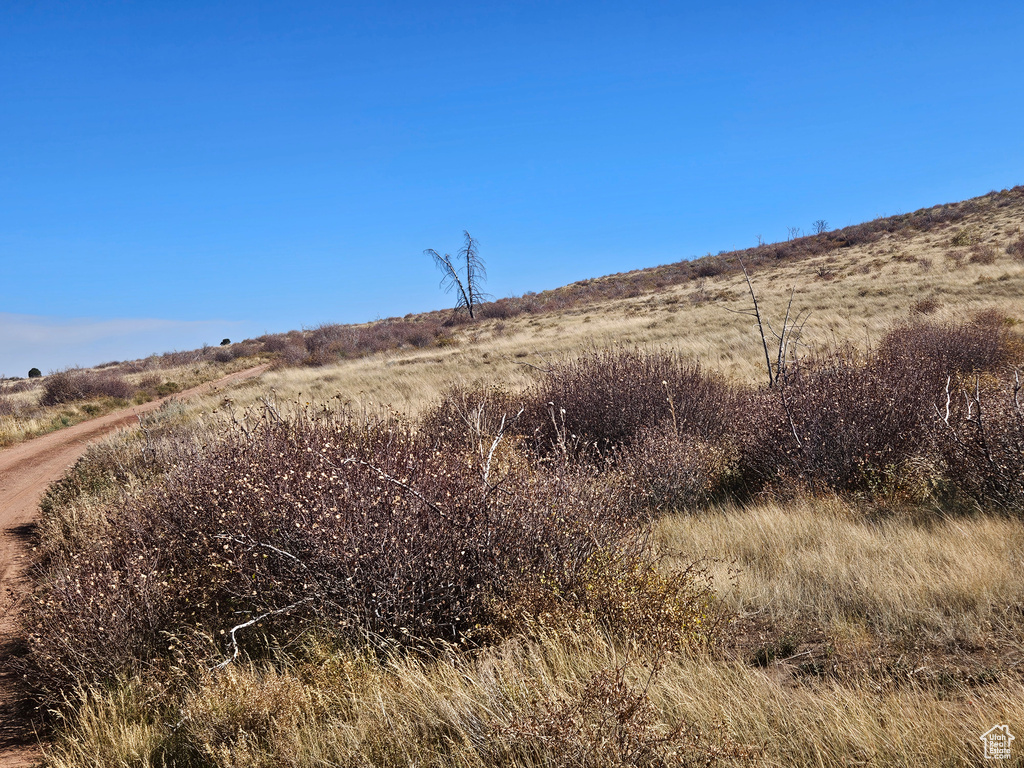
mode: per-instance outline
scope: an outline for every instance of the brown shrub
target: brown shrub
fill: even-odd
[[[996,250],[994,246],[990,245],[976,244],[970,250],[970,255],[969,259],[970,263],[985,265],[989,265],[995,263],[996,259]]]
[[[7,381],[0,383],[0,392],[7,394],[13,394],[26,391],[37,388],[41,379],[37,378],[29,379],[18,379],[11,381]]]
[[[667,422],[672,424],[676,433],[715,441],[728,431],[737,392],[721,376],[704,371],[698,363],[686,363],[673,353],[607,350],[595,352],[552,366],[538,383],[526,393],[524,418],[516,425],[517,431],[529,437],[541,452],[569,452],[581,457],[606,457],[614,450],[629,443],[643,430]]]
[[[731,487],[735,478],[735,453],[723,443],[709,443],[698,437],[678,435],[669,421],[658,426],[643,428],[631,442],[616,453],[613,474],[624,511],[640,516],[705,506]]]
[[[1011,375],[976,377],[973,383],[962,386],[951,385],[947,392],[948,397],[939,409],[937,442],[944,462],[945,473],[957,497],[982,506],[995,506],[1009,511],[1024,512],[1024,405],[1019,374],[1015,372]]]
[[[128,400],[135,394],[135,388],[118,374],[78,369],[69,369],[46,376],[40,403],[45,406],[49,406],[82,400],[105,397]]]
[[[927,315],[935,312],[942,305],[936,298],[928,297],[916,301],[911,307],[911,313],[919,315]]]
[[[301,339],[301,335],[298,331],[287,334],[273,334],[261,337],[258,339],[262,344],[264,351],[271,354],[281,352]]]
[[[307,409],[286,420],[270,408],[248,424],[226,428],[202,450],[181,443],[158,458],[170,470],[152,494],[123,500],[106,511],[107,522],[95,536],[73,548],[48,554],[30,625],[32,674],[43,700],[53,704],[70,685],[108,679],[128,669],[159,668],[182,654],[189,660],[243,650],[253,653],[309,627],[340,640],[426,648],[437,642],[481,643],[502,631],[517,631],[531,621],[595,621],[640,639],[651,634],[634,626],[644,616],[657,621],[658,637],[684,642],[706,637],[712,623],[696,621],[708,610],[712,595],[696,570],[667,577],[654,567],[644,535],[622,518],[614,494],[567,467],[540,469],[506,455],[491,465],[441,435],[388,418],[376,420]],[[235,635],[228,630],[252,620]]]
[[[886,494],[901,493],[937,479],[919,476],[934,458],[935,409],[949,378],[998,369],[1010,359],[1013,347],[1005,326],[998,317],[985,314],[966,324],[948,325],[920,322],[895,328],[884,337],[876,350],[863,359],[849,351],[837,350],[804,360],[774,389],[750,393],[743,422],[741,473],[751,491],[784,477],[835,490]]]
[[[1006,249],[1006,252],[1011,256],[1019,260],[1024,260],[1024,236],[1020,236],[1009,244]]]
[[[751,393],[748,401],[740,463],[747,490],[754,491],[781,478],[841,491],[866,491],[916,453],[925,441],[930,405],[934,394],[928,381],[917,379],[907,371],[866,365],[847,352],[838,351],[795,367],[778,387]]]
[[[944,324],[931,322],[919,322],[895,327],[884,336],[877,351],[877,358],[892,365],[907,367],[921,362],[931,369],[941,385],[947,375],[993,370],[1009,362],[1013,355],[1013,346],[1009,330],[1002,316],[993,312],[986,312],[965,323]]]
[[[710,768],[714,766],[757,764],[757,750],[741,746],[719,732],[710,738],[694,726],[682,722],[671,728],[661,725],[659,714],[649,699],[646,688],[627,681],[624,667],[597,670],[585,683],[576,685],[569,696],[547,696],[535,702],[532,713],[514,715],[501,732],[501,740],[492,745],[494,764],[520,764],[526,760],[569,768],[596,768],[603,766],[646,768]]]

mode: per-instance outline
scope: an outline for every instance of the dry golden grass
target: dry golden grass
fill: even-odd
[[[781,627],[822,627],[839,645],[887,641],[921,648],[980,647],[996,645],[1018,655],[1024,652],[1024,618],[1018,608],[1024,604],[1024,526],[1019,519],[982,515],[972,517],[892,516],[875,519],[840,499],[802,499],[784,504],[766,503],[742,509],[731,507],[689,515],[671,515],[658,522],[658,534],[665,550],[715,558],[721,596],[738,615],[756,614]]]
[[[621,669],[634,692],[645,692],[655,717],[645,733],[664,735],[681,721],[697,727],[702,739],[683,738],[680,765],[848,766],[853,765],[956,766],[981,764],[979,736],[996,723],[1020,723],[1024,714],[1024,687],[1016,680],[982,693],[954,685],[852,683],[829,679],[797,686],[749,665],[697,656],[671,658],[652,679],[644,659],[598,635],[560,634],[532,642],[512,641],[475,659],[425,661],[404,657],[372,660],[353,652],[314,650],[312,657],[288,667],[235,667],[200,681],[180,710],[154,716],[151,691],[137,684],[93,695],[48,754],[48,765],[58,768],[82,768],[95,765],[154,765],[165,748],[196,755],[194,765],[254,766],[474,766],[627,765],[598,761],[593,722],[581,717],[563,731],[538,737],[537,723],[545,718],[540,702],[558,706],[578,701],[589,680],[602,671]],[[717,752],[720,762],[702,761]]]

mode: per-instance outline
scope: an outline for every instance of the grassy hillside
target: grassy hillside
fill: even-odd
[[[1016,323],[1024,319],[1018,298],[1024,294],[1024,185],[959,203],[947,204],[793,240],[575,283],[561,288],[484,304],[477,323],[444,310],[357,325],[332,325],[251,339],[222,348],[209,348],[102,366],[102,370],[136,384],[143,378],[185,388],[246,365],[275,359],[279,369],[271,384],[285,398],[300,393],[372,400],[411,412],[430,402],[455,378],[523,383],[529,380],[528,364],[543,366],[543,358],[616,343],[676,350],[730,376],[753,382],[763,375],[763,354],[751,319],[731,312],[750,308],[750,297],[739,263],[746,264],[769,320],[781,323],[792,292],[794,309],[810,312],[802,341],[817,346],[849,341],[866,348],[895,321],[915,317],[954,319],[993,309]],[[119,404],[69,402],[60,407],[39,407],[44,380],[0,381],[0,445],[72,423]]]
[[[248,341],[248,353],[275,356],[280,367],[230,393],[165,408],[147,423],[147,436],[123,434],[92,450],[45,501],[26,657],[20,662],[47,735],[49,765],[407,765],[412,766],[973,765],[982,763],[979,736],[997,722],[1024,729],[1024,416],[1016,371],[1023,364],[1024,190],[1018,189],[749,251],[599,279],[543,294],[495,302],[472,324],[439,313],[365,326],[330,327]],[[779,330],[788,307],[810,312],[786,375],[770,388],[741,258],[764,313]]]
[[[738,380],[755,383],[765,378],[763,353],[755,322],[741,311],[751,308],[751,298],[737,259],[743,259],[768,320],[780,327],[792,294],[794,311],[810,311],[801,340],[812,348],[849,342],[865,350],[896,322],[919,319],[950,321],[993,310],[1014,323],[1024,322],[1024,186],[963,203],[926,209],[924,213],[881,220],[825,235],[595,280],[538,295],[533,311],[517,313],[484,309],[484,319],[471,324],[440,325],[451,313],[435,313],[408,319],[409,324],[435,322],[444,330],[440,344],[393,348],[336,363],[284,367],[264,380],[285,400],[302,396],[383,403],[413,414],[432,401],[455,380],[522,386],[551,359],[613,344],[672,350]],[[305,345],[294,356],[302,363],[310,353]],[[928,228],[907,223],[927,216]],[[487,319],[488,313],[511,316]],[[871,233],[853,237],[861,228]]]

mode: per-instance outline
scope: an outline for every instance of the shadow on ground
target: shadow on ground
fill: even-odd
[[[33,726],[31,702],[17,670],[17,661],[23,658],[27,652],[27,646],[22,637],[14,637],[0,644],[0,688],[5,694],[0,700],[0,752],[14,748],[35,746],[38,742],[38,736]]]

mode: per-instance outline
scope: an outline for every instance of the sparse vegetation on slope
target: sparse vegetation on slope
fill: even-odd
[[[226,360],[204,359],[202,354],[191,361],[183,361],[176,352],[164,356],[126,363],[111,363],[92,369],[67,369],[37,379],[0,381],[0,436],[0,446],[12,444],[75,424],[133,404],[139,404],[171,395],[260,362],[260,358],[227,356]]]

